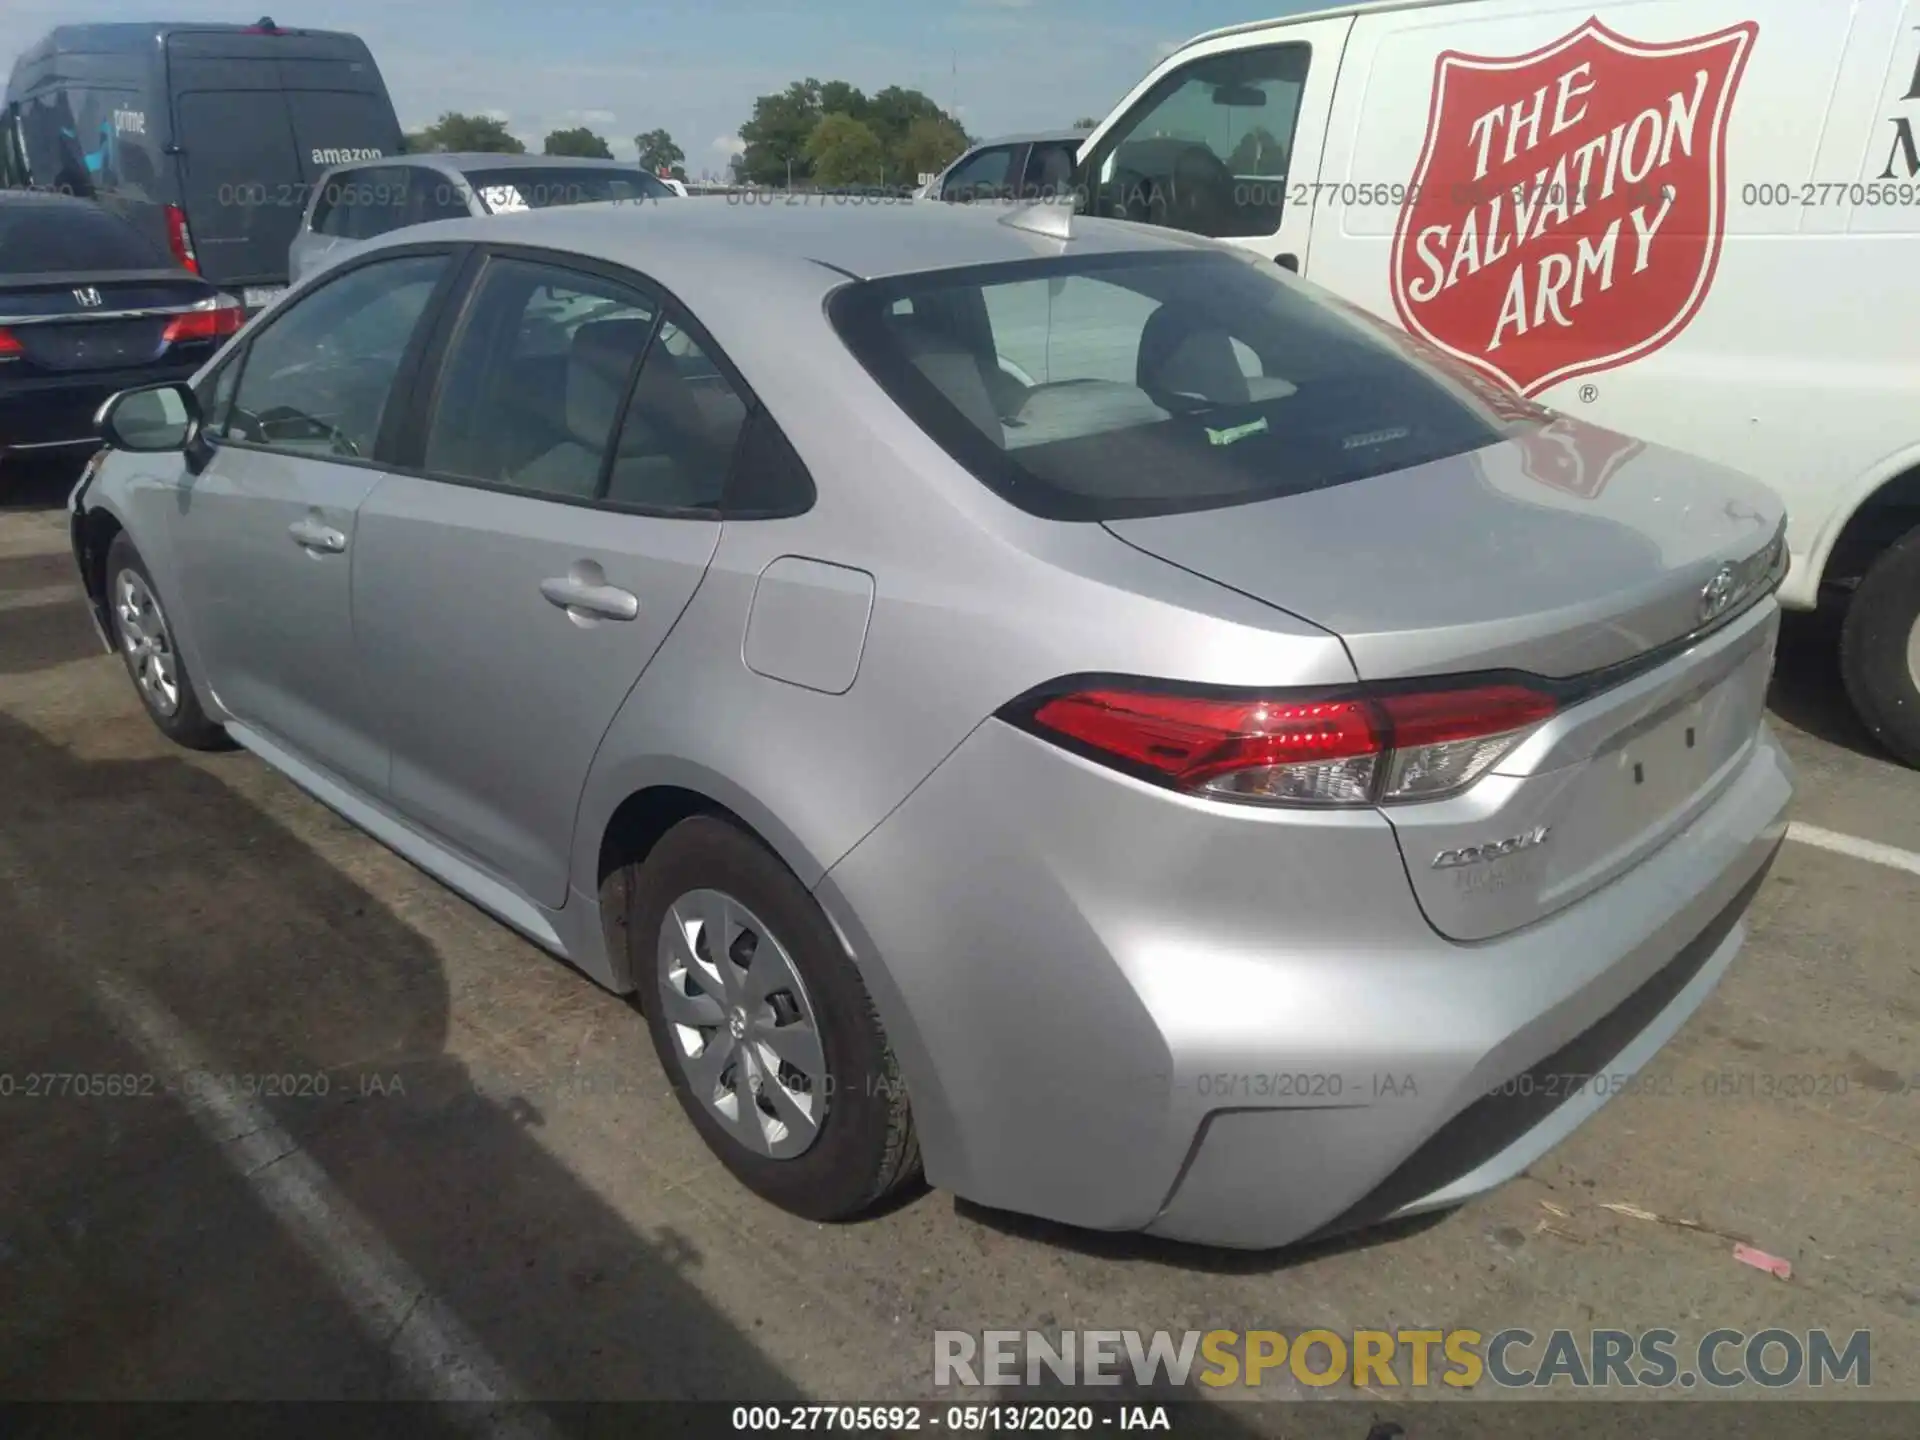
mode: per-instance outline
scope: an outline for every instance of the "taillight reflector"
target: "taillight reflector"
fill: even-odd
[[[171,255],[186,269],[196,274],[201,272],[185,215],[181,206],[169,204],[165,208],[165,217],[168,245]]]
[[[163,333],[165,343],[204,341],[223,338],[238,333],[244,321],[243,308],[229,297],[221,296],[210,307],[184,312],[170,319]]]
[[[6,329],[0,327],[0,360],[4,360],[16,358],[23,353],[23,347],[19,339]]]
[[[1027,729],[1129,771],[1191,793],[1274,803],[1350,805],[1426,800],[1456,793],[1478,780],[1557,707],[1553,697],[1519,684],[1484,684],[1432,690],[1378,690],[1334,697],[1276,694],[1233,697],[1103,686],[1053,693],[1009,716]]]

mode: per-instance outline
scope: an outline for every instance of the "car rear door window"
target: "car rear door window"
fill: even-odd
[[[445,255],[409,255],[361,266],[322,284],[269,321],[248,346],[226,432],[228,438],[248,444],[330,458],[372,458],[403,355],[449,261]]]
[[[512,258],[489,262],[444,365],[427,434],[423,465],[430,473],[538,494],[589,500],[598,494],[602,471],[636,368],[655,329],[659,304],[638,288],[560,267]]]
[[[721,507],[748,407],[742,396],[674,311],[670,310],[645,357],[620,434],[618,450],[610,469],[606,498],[619,504],[652,509],[715,509]]]

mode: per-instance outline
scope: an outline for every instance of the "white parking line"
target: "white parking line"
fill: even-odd
[[[370,1338],[390,1354],[415,1393],[404,1397],[467,1403],[450,1417],[486,1435],[534,1440],[554,1433],[539,1413],[507,1408],[523,1401],[516,1385],[480,1342],[438,1298],[259,1102],[228,1087],[188,1081],[217,1073],[200,1046],[152,996],[131,980],[100,978],[96,987],[116,1026],[158,1072],[178,1081],[178,1094],[201,1129],[339,1291]]]
[[[1802,843],[1920,876],[1920,854],[1799,822],[1790,822],[1787,833],[1788,838]]]

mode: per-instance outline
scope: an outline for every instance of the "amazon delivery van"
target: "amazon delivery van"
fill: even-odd
[[[20,56],[13,68],[0,121],[0,183],[86,195],[123,215],[168,248],[176,260],[258,309],[288,284],[288,252],[314,182],[335,163],[399,153],[403,134],[382,78],[365,43],[352,34],[284,29],[265,19],[249,26],[154,22],[68,25],[56,28]]]
[[[1099,213],[1178,227],[1246,246],[1402,328],[1494,384],[1615,432],[1691,451],[1767,480],[1787,502],[1792,567],[1781,598],[1791,608],[1844,603],[1841,666],[1854,708],[1895,755],[1920,766],[1920,0],[1386,0],[1216,31],[1193,40],[1156,66],[1079,150],[1081,203]],[[1540,467],[1543,503],[1579,503],[1608,484],[1630,439],[1579,447]]]

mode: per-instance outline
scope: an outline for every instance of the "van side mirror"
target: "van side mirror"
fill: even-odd
[[[96,413],[96,425],[105,443],[113,448],[136,453],[161,453],[186,450],[198,436],[201,418],[197,397],[191,387],[177,382],[122,391],[108,399]]]

